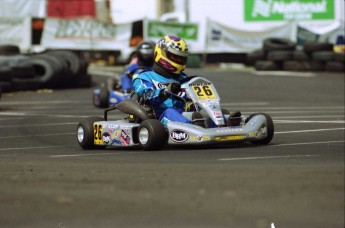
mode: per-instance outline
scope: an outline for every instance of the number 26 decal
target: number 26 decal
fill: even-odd
[[[101,140],[102,138],[102,125],[100,124],[96,124],[94,127],[94,139],[97,140]]]
[[[193,86],[193,88],[196,94],[199,98],[200,99],[213,98],[215,97],[211,87],[209,85],[206,85],[202,86]]]

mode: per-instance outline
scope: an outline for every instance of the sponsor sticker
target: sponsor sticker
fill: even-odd
[[[210,140],[210,136],[194,136],[190,137],[190,140],[193,141],[199,141],[197,142],[205,141],[209,141]]]
[[[245,138],[245,135],[232,135],[230,136],[216,136],[215,139],[217,141],[227,141],[236,140],[240,140]]]
[[[130,139],[131,139],[129,134],[129,130],[122,130],[120,137],[119,137],[122,143],[123,144],[127,146],[130,144]]]
[[[108,132],[104,132],[102,136],[102,140],[103,144],[109,144],[111,140],[111,137],[109,133]]]
[[[94,124],[94,144],[99,145],[103,145],[103,133],[102,135],[103,125],[101,124]]]
[[[170,132],[170,138],[175,142],[181,143],[187,141],[189,137],[188,133],[183,130],[176,129]]]

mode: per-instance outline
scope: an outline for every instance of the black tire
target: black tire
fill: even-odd
[[[317,51],[313,52],[311,56],[312,60],[317,61],[323,62],[332,61],[334,60],[334,52],[332,51]]]
[[[12,84],[9,82],[4,82],[0,81],[0,89],[2,92],[3,93],[11,92],[12,90]]]
[[[295,50],[296,46],[296,44],[290,40],[289,39],[281,38],[266,38],[263,43],[263,47],[265,51],[286,50]]]
[[[315,61],[310,61],[306,62],[308,63],[310,70],[310,71],[317,72],[324,71],[325,69],[325,64],[323,62]]]
[[[10,82],[12,79],[12,68],[7,66],[0,66],[0,81],[5,82]]]
[[[333,61],[330,61],[325,64],[325,70],[331,72],[344,72],[345,69],[344,64],[345,63]]]
[[[345,63],[345,53],[334,53],[334,61]]]
[[[257,61],[264,60],[266,59],[266,52],[262,49],[258,50],[256,50],[252,52],[247,54],[247,65],[251,65],[250,66],[254,65]]]
[[[314,52],[317,51],[333,51],[333,49],[334,45],[330,43],[324,43],[326,42],[320,43],[315,42],[311,42],[309,43],[305,43],[303,46],[303,50],[308,53]]]
[[[26,55],[16,54],[17,55],[3,56],[0,55],[0,66],[8,66],[12,67],[16,66],[20,64],[28,58],[30,58]]]
[[[100,87],[100,103],[99,107],[104,108],[108,108],[109,106],[109,97],[110,93],[109,91],[106,83],[102,83]]]
[[[47,54],[38,55],[34,57],[39,58],[45,59],[49,62],[50,62],[54,71],[53,79],[51,79],[55,82],[51,86],[51,87],[58,88],[62,87],[63,88],[68,87],[69,83],[73,77],[73,75],[70,69],[68,64],[65,60],[58,56]]]
[[[18,46],[12,45],[0,45],[0,55],[12,55],[19,54],[20,52],[20,50]]]
[[[85,119],[80,121],[77,127],[77,139],[78,143],[83,149],[88,150],[105,147],[106,146],[96,146],[94,143],[94,125],[93,127],[94,122],[101,121],[105,120],[101,117],[89,117]]]
[[[147,119],[149,120],[145,120],[139,125],[138,132],[138,141],[142,148],[143,149],[147,151],[158,150],[159,150],[166,144],[167,140],[167,133],[163,125],[159,120],[153,119]],[[145,136],[147,136],[146,140]]]
[[[305,52],[302,50],[295,50],[294,52],[293,50],[292,58],[293,60],[300,61],[309,61],[310,59],[309,55]]]
[[[274,61],[281,61],[279,62],[290,60],[292,59],[293,52],[289,50],[279,50],[275,51],[272,51],[268,52],[267,56],[267,60]]]
[[[288,71],[299,71],[303,72],[306,71],[310,71],[310,67],[308,63],[309,62],[301,61],[285,61],[283,64],[283,70]]]
[[[40,87],[40,85],[37,79],[23,79],[13,78],[12,81],[12,90],[14,91],[31,90],[38,90]]]
[[[282,68],[283,67],[279,64],[275,62],[271,61],[267,61],[269,60],[265,61],[257,61],[255,64],[255,69],[259,71],[272,71],[281,70]]]
[[[76,76],[83,72],[82,70],[82,66],[85,66],[86,64],[81,63],[80,59],[78,55],[71,51],[65,50],[53,50],[55,51],[51,51],[47,52],[47,54],[55,56],[57,56],[61,59],[65,61],[69,67],[74,77],[75,76]]]
[[[58,74],[59,70],[52,60],[41,56],[35,56],[26,60],[22,63],[22,66],[30,66],[34,68],[35,76],[41,87],[53,87],[57,85],[58,81],[56,75]]]
[[[31,79],[35,78],[35,71],[34,67],[30,66],[15,66],[13,67],[12,68],[12,78],[21,79]]]
[[[266,127],[267,137],[260,140],[253,140],[249,141],[253,144],[258,145],[265,145],[269,143],[273,138],[274,134],[274,126],[272,118],[267,114],[265,113],[253,113],[245,120],[245,124],[246,123],[252,118],[255,116],[260,115],[264,115],[267,121],[265,127]]]

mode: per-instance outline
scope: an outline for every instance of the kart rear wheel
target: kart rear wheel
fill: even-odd
[[[94,145],[94,125],[93,127],[94,122],[101,121],[105,120],[101,117],[90,117],[80,121],[77,127],[77,140],[79,144],[83,149],[87,150],[94,149],[99,146]]]
[[[161,122],[155,119],[147,119],[149,120],[144,120],[140,125],[138,129],[138,139],[139,143],[143,149],[148,151],[155,150],[159,150],[163,147],[167,140],[167,133],[164,127]]]
[[[262,139],[258,140],[253,140],[249,141],[253,144],[258,145],[265,145],[269,143],[272,139],[274,134],[274,125],[272,119],[268,114],[264,113],[253,113],[247,118],[245,122],[247,123],[249,120],[255,116],[260,115],[264,115],[266,119],[266,124],[263,125],[261,129],[264,130],[262,129],[266,128],[266,137]]]

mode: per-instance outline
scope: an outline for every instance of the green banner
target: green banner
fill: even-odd
[[[152,21],[148,21],[147,28],[148,39],[149,38],[160,38],[166,35],[175,35],[189,41],[197,41],[198,37],[197,38],[198,30],[198,24],[190,23],[174,23],[168,22]]]
[[[335,18],[334,1],[336,0],[244,0],[244,20],[248,22],[273,21],[279,21],[302,20],[330,20]]]

